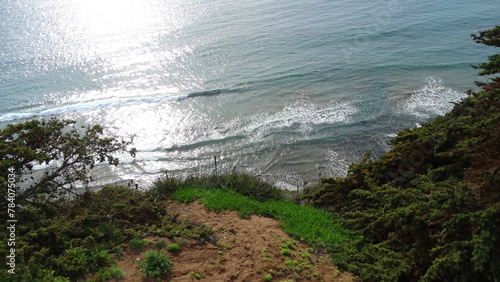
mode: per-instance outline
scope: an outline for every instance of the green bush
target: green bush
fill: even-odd
[[[172,244],[171,244],[167,246],[167,251],[172,253],[176,253],[180,251],[180,245],[176,243]]]
[[[140,266],[143,273],[146,278],[154,278],[159,281],[161,280],[161,277],[168,275],[173,268],[175,267],[168,256],[156,250],[151,250],[143,255],[144,261],[138,263]]]

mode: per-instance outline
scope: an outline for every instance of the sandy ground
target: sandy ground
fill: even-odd
[[[241,219],[234,211],[218,213],[207,211],[200,203],[182,204],[168,202],[167,211],[170,215],[179,214],[178,220],[187,220],[206,225],[217,231],[214,237],[218,243],[207,243],[203,244],[195,240],[180,238],[171,239],[154,237],[144,238],[149,241],[162,240],[168,244],[175,243],[181,243],[182,247],[178,254],[170,254],[164,250],[170,257],[175,267],[169,276],[164,277],[162,281],[250,281],[264,281],[264,275],[269,274],[274,278],[270,281],[356,281],[353,275],[338,271],[326,254],[311,249],[306,245],[295,241],[280,229],[279,222],[275,219],[253,216],[249,219]],[[124,273],[126,281],[154,281],[150,279],[143,279],[137,262],[141,260],[143,251],[131,250],[126,252],[123,259],[117,263]],[[280,252],[287,243],[292,246],[290,255],[285,255]],[[195,278],[195,274],[199,274],[199,278]]]

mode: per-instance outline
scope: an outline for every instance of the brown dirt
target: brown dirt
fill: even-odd
[[[184,204],[169,202],[167,206],[167,212],[172,215],[179,214],[178,220],[187,220],[205,225],[215,230],[216,244],[207,243],[203,244],[198,241],[180,238],[171,240],[166,238],[150,237],[144,239],[150,241],[162,240],[168,244],[181,243],[181,251],[177,254],[168,254],[175,266],[170,275],[165,277],[162,281],[239,281],[264,281],[264,275],[269,274],[273,277],[272,281],[350,281],[357,281],[352,274],[338,271],[331,263],[327,255],[318,251],[314,251],[304,244],[295,241],[280,229],[279,222],[275,219],[253,216],[249,219],[241,219],[234,211],[218,213],[205,210],[204,206],[198,203]],[[117,263],[124,273],[126,281],[154,281],[150,279],[143,279],[137,262],[142,259],[142,253],[146,251],[130,250],[124,254],[124,259]],[[280,253],[286,243],[290,245],[291,255],[285,255]],[[198,273],[202,279],[196,279],[193,273]]]

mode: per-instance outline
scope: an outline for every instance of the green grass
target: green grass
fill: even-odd
[[[257,177],[251,175],[240,173],[232,173],[215,176],[192,176],[185,179],[168,178],[155,182],[153,188],[149,191],[154,198],[161,199],[166,198],[180,189],[194,187],[207,189],[217,187],[224,187],[238,192],[243,195],[259,201],[274,200],[282,200],[285,198],[285,194],[283,190],[267,183]]]
[[[339,224],[335,223],[336,219],[333,215],[324,211],[310,207],[298,205],[276,200],[271,200],[264,203],[242,195],[230,189],[225,188],[219,189],[183,188],[177,190],[171,195],[174,200],[182,202],[190,202],[197,199],[208,209],[218,212],[228,210],[235,210],[241,218],[249,218],[252,214],[276,218],[282,221],[282,226],[283,230],[297,239],[311,244],[334,245],[342,241],[350,238],[349,231],[344,228]]]

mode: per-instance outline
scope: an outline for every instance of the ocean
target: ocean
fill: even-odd
[[[471,89],[475,90],[476,71],[470,67],[483,62],[496,50],[472,42],[470,34],[499,25],[500,5],[499,0],[463,1],[398,0],[380,1],[314,0],[310,1],[152,0],[0,0],[0,126],[32,119],[56,117],[103,125],[107,136],[131,140],[138,151],[136,158],[120,154],[121,164],[116,167],[101,164],[94,172],[93,186],[131,181],[145,188],[162,175],[181,177],[214,173],[214,155],[217,159],[219,173],[235,171],[253,174],[286,189],[317,182],[320,177],[345,176],[349,164],[358,161],[370,149],[374,159],[390,149],[389,141],[402,129],[415,127],[445,113]]]

